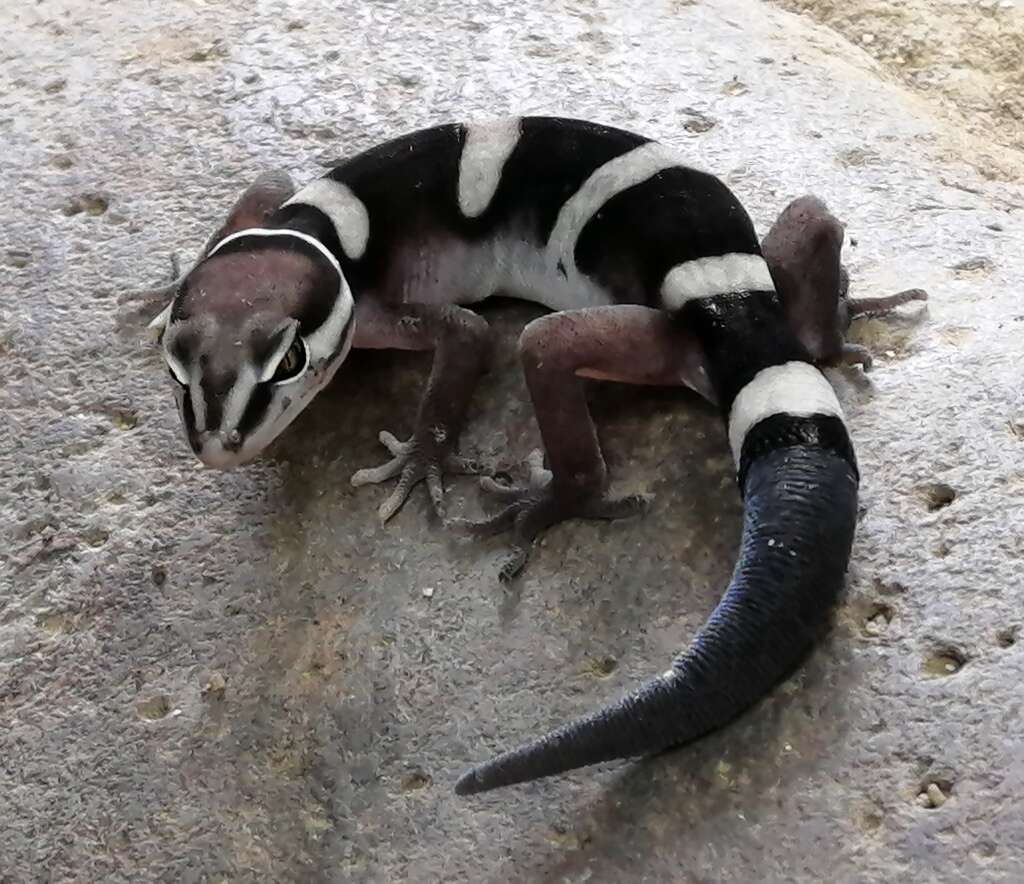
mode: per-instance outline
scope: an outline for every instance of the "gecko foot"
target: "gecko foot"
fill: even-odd
[[[512,530],[512,543],[508,554],[499,569],[499,581],[508,582],[521,572],[528,560],[532,546],[537,537],[549,527],[572,518],[612,520],[636,515],[646,509],[651,497],[641,494],[612,498],[601,490],[561,492],[552,484],[552,474],[542,466],[543,454],[536,449],[528,459],[530,476],[526,486],[505,485],[488,476],[481,478],[480,487],[486,493],[506,504],[499,512],[483,520],[454,519],[447,522],[450,526],[478,537],[492,536],[507,530]]]
[[[393,456],[390,460],[378,467],[358,470],[349,480],[353,486],[382,483],[398,476],[398,482],[393,492],[381,505],[378,512],[382,523],[391,519],[403,505],[414,487],[422,481],[426,482],[433,509],[439,518],[445,519],[443,477],[444,473],[458,475],[478,475],[487,471],[479,461],[451,453],[443,432],[433,432],[425,436],[418,433],[403,443],[387,430],[380,432],[378,438]]]

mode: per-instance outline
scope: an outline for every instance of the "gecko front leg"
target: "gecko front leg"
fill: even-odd
[[[444,474],[478,474],[484,471],[478,462],[456,455],[457,445],[473,390],[483,371],[490,337],[489,325],[481,316],[459,306],[419,304],[386,305],[364,298],[357,302],[354,347],[374,349],[434,350],[431,371],[410,438],[403,443],[385,429],[378,437],[393,457],[379,467],[358,470],[350,479],[354,486],[383,482],[398,477],[396,488],[379,508],[380,519],[385,523],[400,509],[415,486],[425,480],[435,514],[444,519]]]
[[[680,322],[661,311],[634,305],[582,309],[549,314],[531,322],[520,337],[519,349],[550,469],[544,469],[536,452],[531,458],[531,480],[525,488],[502,486],[490,479],[481,480],[485,489],[507,502],[496,516],[477,522],[460,520],[458,524],[474,534],[488,534],[512,528],[513,548],[498,572],[500,580],[508,581],[525,566],[532,543],[546,529],[569,518],[614,519],[637,513],[645,507],[648,498],[638,494],[615,499],[607,494],[607,470],[586,400],[583,378],[589,378],[645,385],[687,385],[714,402],[714,395],[703,372],[703,355],[697,340]]]

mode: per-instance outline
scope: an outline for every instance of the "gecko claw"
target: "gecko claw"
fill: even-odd
[[[403,442],[385,429],[378,434],[379,441],[393,457],[381,466],[357,470],[349,481],[354,486],[382,483],[398,476],[398,482],[394,490],[379,507],[378,514],[382,524],[386,523],[401,509],[415,486],[425,481],[434,512],[440,519],[445,520],[443,475],[478,475],[486,470],[478,460],[447,453],[443,442],[436,441],[439,434],[427,434],[422,440],[418,434]]]

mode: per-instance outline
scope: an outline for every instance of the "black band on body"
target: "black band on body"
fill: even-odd
[[[723,416],[727,419],[736,396],[762,369],[791,361],[812,362],[811,357],[792,331],[777,293],[769,291],[733,293],[690,301],[680,311],[681,320],[696,332],[704,349],[709,378],[717,395]]]

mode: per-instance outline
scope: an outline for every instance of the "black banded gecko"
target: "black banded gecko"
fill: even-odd
[[[351,157],[299,190],[281,170],[262,174],[240,198],[190,270],[170,286],[142,295],[164,307],[150,325],[157,333],[190,447],[206,465],[224,470],[257,457],[336,374],[352,347],[433,350],[432,370],[410,439],[379,435],[392,456],[384,465],[354,473],[354,485],[399,480],[379,511],[387,521],[422,480],[439,515],[445,516],[443,474],[483,472],[483,467],[458,454],[457,444],[489,347],[488,325],[470,306],[498,294],[529,300],[552,310],[527,325],[518,344],[547,459],[526,488],[506,487],[485,475],[483,485],[506,500],[505,510],[469,530],[513,530],[513,551],[501,574],[509,578],[524,565],[532,541],[549,526],[572,517],[614,518],[638,511],[643,499],[609,497],[607,472],[584,394],[583,378],[690,387],[721,410],[745,508],[741,550],[731,582],[705,626],[667,671],[606,708],[468,771],[455,786],[462,795],[683,744],[725,724],[762,697],[800,662],[841,589],[854,535],[860,474],[841,406],[820,366],[871,362],[869,353],[844,341],[850,318],[928,296],[917,288],[884,298],[851,301],[840,256],[844,227],[811,195],[790,202],[761,244],[749,216],[727,185],[657,141],[617,128],[560,117],[517,117],[467,124],[440,125],[403,135]]]

